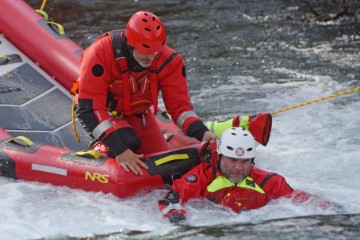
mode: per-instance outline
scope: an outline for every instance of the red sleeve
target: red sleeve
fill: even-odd
[[[120,77],[115,64],[116,64],[112,47],[111,38],[108,34],[104,34],[94,43],[85,50],[82,55],[82,59],[80,68],[78,102],[78,116],[86,130],[92,134],[94,129],[103,122],[107,120],[111,121],[111,117],[108,113],[106,107],[106,102],[109,82],[116,77]],[[123,151],[127,148],[122,141],[120,137],[116,132],[115,127],[110,127],[100,136],[96,137],[100,141],[105,142],[116,155]]]
[[[213,166],[207,163],[203,163],[196,166],[191,170],[184,175],[179,179],[178,179],[173,182],[172,189],[176,191],[180,196],[180,200],[179,198],[180,203],[186,203],[189,199],[194,198],[201,196],[203,191],[214,178],[215,174]]]
[[[316,195],[311,194],[304,191],[298,190],[293,190],[286,181],[284,177],[278,174],[270,173],[255,167],[254,166],[250,173],[250,177],[252,177],[256,183],[260,186],[262,182],[267,181],[262,188],[270,198],[275,199],[282,197],[291,198],[294,203],[302,203],[307,201],[311,199],[313,205],[323,208],[326,208],[332,206],[340,206],[339,204],[323,199]]]
[[[170,47],[166,47],[159,57],[158,69],[161,71],[158,73],[159,87],[162,93],[162,95],[166,109],[171,116],[175,123],[177,123],[179,116],[184,112],[189,111],[193,111],[193,106],[190,98],[188,89],[186,71],[183,59],[181,55],[175,52]],[[201,119],[196,117],[192,117],[186,124],[187,126],[196,121]],[[184,132],[186,133],[186,128]]]
[[[257,179],[256,181],[260,186],[263,182],[264,186],[262,188],[270,198],[275,199],[282,197],[293,198],[295,202],[303,202],[309,199],[312,195],[303,191],[297,190],[293,190],[290,186],[286,181],[284,177],[278,174],[268,172],[255,167],[252,168],[251,174],[253,179]]]
[[[112,78],[111,69],[110,65],[114,62],[114,57],[112,53],[110,38],[109,36],[101,36],[97,41],[84,51],[82,55],[82,59],[80,68],[79,87],[79,99],[91,99],[92,101],[93,109],[92,110],[97,112],[97,117],[100,121],[109,118],[109,116],[106,110],[106,105],[107,91],[109,83]]]

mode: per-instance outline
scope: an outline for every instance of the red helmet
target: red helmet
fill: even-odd
[[[135,48],[142,53],[147,54],[153,54],[161,51],[165,44],[166,38],[166,33],[165,28],[161,20],[157,16],[150,12],[146,11],[139,11],[132,16],[129,20],[126,27],[126,34],[129,45]]]

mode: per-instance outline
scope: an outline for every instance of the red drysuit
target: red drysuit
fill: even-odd
[[[131,141],[129,134],[120,134],[119,129],[128,127],[133,129],[141,142],[141,148],[134,146],[132,150],[136,149],[140,153],[152,152],[165,150],[164,138],[156,124],[153,114],[149,111],[149,107],[153,104],[156,112],[158,92],[161,90],[166,109],[173,120],[183,131],[187,135],[201,140],[207,128],[193,110],[188,92],[186,72],[182,57],[168,46],[164,46],[164,50],[159,52],[149,68],[142,68],[133,58],[125,36],[124,31],[114,31],[103,35],[93,44],[83,52],[79,81],[77,100],[77,114],[84,128],[97,140],[105,144],[115,157],[130,147],[126,141]]]
[[[268,172],[252,166],[249,176],[239,183],[237,184],[232,183],[223,176],[217,167],[208,163],[202,163],[194,168],[183,176],[181,179],[175,180],[172,186],[172,190],[179,194],[179,202],[182,203],[187,202],[190,198],[203,197],[222,205],[226,206],[237,212],[244,210],[259,208],[267,204],[270,200],[279,198],[280,197],[295,197],[300,201],[304,201],[310,197],[310,194],[300,191],[294,190],[290,187],[282,176],[278,174]]]

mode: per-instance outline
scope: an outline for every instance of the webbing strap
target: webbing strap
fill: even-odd
[[[262,189],[263,188],[265,184],[269,181],[270,178],[278,174],[274,173],[270,173],[272,174],[267,175],[259,185]]]
[[[72,106],[72,126],[74,135],[77,142],[80,142],[80,138],[77,131],[76,123],[75,118],[76,118],[75,115],[75,97],[73,97]]]
[[[15,143],[22,146],[26,146],[28,147],[33,145],[34,143],[28,138],[24,136],[18,136],[9,140],[8,141],[8,142]]]
[[[11,60],[11,58],[5,55],[0,55],[0,59],[1,58],[5,59],[9,61]]]
[[[47,22],[47,23],[50,27],[55,26],[57,27],[57,31],[59,35],[65,35],[65,31],[63,26],[61,24],[54,22]]]
[[[185,160],[189,159],[189,155],[185,153],[181,154],[173,154],[162,158],[155,161],[155,165],[158,166],[162,164],[177,160]]]
[[[123,75],[122,80],[123,78],[123,84],[124,106],[124,113],[125,115],[129,115],[131,114],[130,105],[130,90],[129,81],[130,79],[128,66],[127,61],[123,52],[122,39],[123,41],[123,34],[124,33],[119,30],[114,30],[110,32],[112,40],[112,44],[116,62],[117,62],[120,69],[119,69],[122,75]]]
[[[116,60],[121,58],[125,57],[123,53],[122,46],[121,38],[120,37],[121,31],[119,30],[114,30],[110,32],[112,40],[112,44],[115,57]]]
[[[89,150],[87,151],[81,151],[75,152],[75,155],[84,157],[92,159],[96,159],[100,157],[100,153],[97,152],[93,150]]]
[[[153,59],[153,60],[149,70],[149,75],[151,91],[153,105],[154,107],[154,115],[158,114],[157,113],[158,107],[158,95],[157,76],[157,69],[156,71],[157,65],[157,58]]]

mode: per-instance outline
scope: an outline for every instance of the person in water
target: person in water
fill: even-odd
[[[107,32],[100,37],[82,53],[79,79],[75,82],[72,91],[75,96],[75,104],[77,116],[82,125],[93,139],[89,144],[89,148],[105,152],[110,157],[115,157],[119,164],[127,171],[142,175],[147,166],[141,159],[142,154],[166,151],[168,145],[156,122],[155,116],[158,111],[158,92],[161,90],[166,110],[185,135],[195,138],[201,141],[216,140],[216,135],[204,123],[194,110],[189,96],[185,66],[182,56],[169,47],[166,43],[166,30],[161,20],[154,14],[148,11],[138,11],[128,20],[125,30]],[[222,123],[216,122],[209,123],[209,127],[221,125],[222,130],[234,125],[241,125],[248,128],[259,138],[259,142],[266,145],[270,135],[271,123],[271,116],[267,114],[260,114],[256,116],[241,118],[242,123],[238,117]]]
[[[272,200],[282,197],[291,198],[297,202],[303,202],[313,196],[303,191],[292,189],[286,181],[284,177],[278,174],[265,171],[254,166],[254,161],[256,154],[256,148],[257,144],[254,138],[250,132],[241,128],[234,127],[224,131],[221,137],[215,142],[211,144],[211,151],[208,153],[210,161],[199,164],[180,178],[174,181],[169,191],[158,203],[160,209],[163,213],[163,216],[167,218],[172,222],[178,222],[186,219],[186,212],[182,204],[193,198],[202,197],[227,207],[238,213],[242,211],[260,208],[264,206]],[[320,205],[324,207],[331,205],[331,203],[326,201],[321,201]]]

